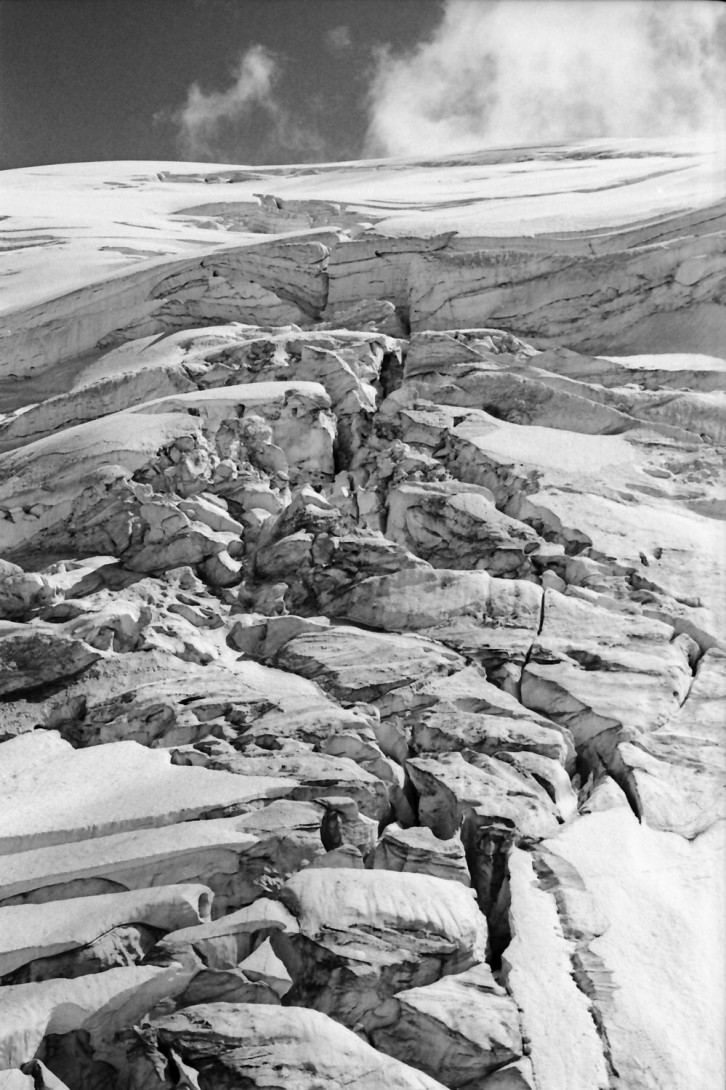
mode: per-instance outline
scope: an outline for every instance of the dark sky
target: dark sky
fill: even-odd
[[[251,46],[261,46],[275,59],[275,101],[286,122],[277,117],[276,136],[270,139],[270,112],[252,107],[242,119],[229,119],[217,135],[230,161],[254,163],[354,158],[360,156],[366,127],[365,97],[375,50],[389,45],[397,52],[429,35],[441,18],[441,0],[0,0],[0,168],[80,161],[188,158],[172,115],[184,106],[190,85],[197,83],[204,93],[225,91],[232,83],[234,66]],[[285,146],[287,131],[295,147]]]

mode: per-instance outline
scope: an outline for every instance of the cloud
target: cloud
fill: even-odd
[[[203,91],[195,81],[188,89],[186,104],[171,117],[177,127],[177,142],[183,158],[194,160],[234,161],[241,155],[249,162],[263,162],[279,158],[280,154],[289,161],[299,154],[319,156],[324,151],[324,142],[315,130],[293,118],[281,102],[278,93],[278,83],[282,74],[282,67],[278,58],[259,44],[253,44],[242,54],[232,72],[232,83],[223,91]]]
[[[325,36],[326,45],[334,52],[343,52],[348,50],[352,45],[352,34],[349,26],[345,25],[340,25],[330,29]]]
[[[256,106],[274,114],[277,108],[271,93],[277,72],[277,63],[271,54],[260,45],[253,45],[241,56],[233,73],[235,82],[224,91],[204,92],[196,82],[188,88],[186,104],[175,117],[180,129],[180,140],[184,151],[192,157],[203,157],[209,154],[224,122],[238,120],[244,117]]]
[[[369,124],[365,146],[368,155],[400,155],[463,152],[481,147],[609,136],[656,136],[708,130],[723,133],[725,124],[726,6],[702,0],[445,0],[443,19],[431,38],[399,56],[387,50],[379,54],[369,93]]]

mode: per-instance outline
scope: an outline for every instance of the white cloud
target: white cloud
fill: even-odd
[[[352,46],[352,34],[349,26],[345,25],[340,25],[330,29],[325,36],[326,43],[333,52],[344,52]]]
[[[188,89],[186,103],[172,118],[178,129],[178,143],[181,154],[191,160],[237,161],[241,155],[246,162],[258,162],[281,157],[291,162],[302,152],[306,158],[321,156],[324,151],[324,142],[318,132],[289,113],[280,100],[276,87],[283,71],[279,60],[261,45],[255,43],[242,54],[232,72],[232,83],[223,91],[203,91],[195,81]]]
[[[435,154],[472,150],[478,147],[606,136],[666,135],[703,130],[723,132],[726,125],[725,48],[726,6],[703,0],[446,0],[443,18],[431,39],[402,55],[380,53],[370,91],[370,122],[366,141],[368,154]]]
[[[193,158],[206,156],[212,152],[222,124],[227,121],[235,121],[244,117],[254,106],[261,107],[274,115],[279,109],[271,93],[277,73],[277,63],[271,54],[260,45],[253,45],[241,56],[233,73],[234,83],[224,91],[204,92],[196,82],[188,88],[186,105],[175,115],[180,131],[180,141],[185,153]]]

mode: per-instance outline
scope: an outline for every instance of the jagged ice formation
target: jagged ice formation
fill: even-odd
[[[695,143],[604,142],[452,157],[264,169],[185,164],[103,163],[5,172],[0,340],[0,1054],[1,1090],[250,1090],[435,1090],[715,1090],[723,1084],[724,710],[726,706],[723,486],[726,263],[722,163]]]

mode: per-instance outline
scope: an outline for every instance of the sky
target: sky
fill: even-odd
[[[371,156],[448,154],[485,147],[608,136],[661,136],[707,130],[726,140],[726,5],[715,0],[0,0],[0,168],[65,162],[143,159],[261,164],[342,160]]]

